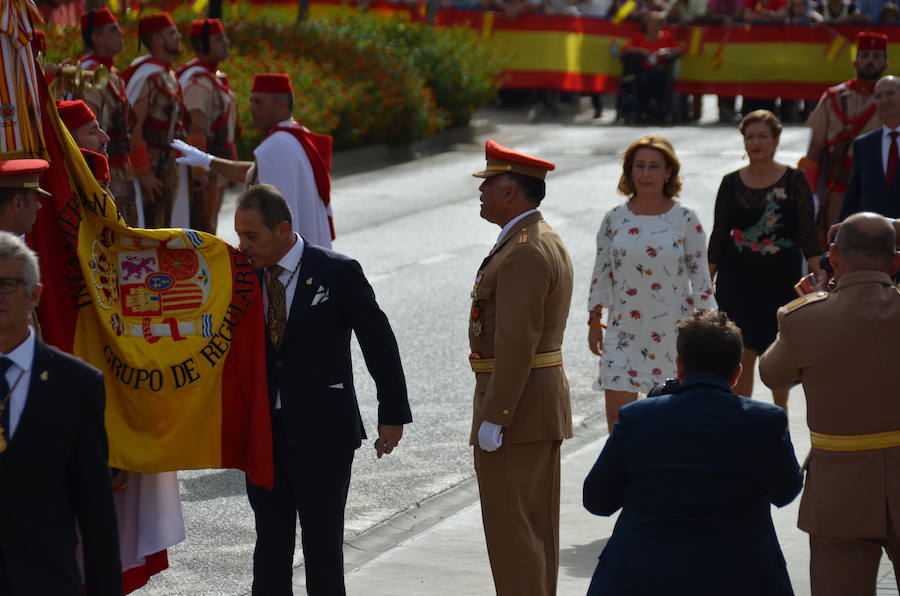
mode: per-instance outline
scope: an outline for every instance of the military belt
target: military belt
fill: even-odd
[[[854,435],[834,435],[812,432],[810,433],[812,447],[825,451],[848,452],[882,449],[900,446],[900,430],[886,432]]]
[[[535,354],[531,363],[531,369],[547,368],[551,367],[562,366],[562,356],[561,349]],[[469,354],[469,359],[472,370],[477,373],[493,373],[495,366],[495,358],[484,358],[478,353]]]

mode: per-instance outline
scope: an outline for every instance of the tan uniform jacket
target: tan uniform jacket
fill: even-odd
[[[815,157],[821,164],[820,184],[824,184],[823,192],[817,195],[820,205],[817,217],[817,225],[819,229],[820,243],[825,244],[828,228],[838,220],[852,165],[852,145],[855,138],[875,129],[881,125],[878,113],[873,111],[869,117],[865,118],[866,113],[873,105],[873,95],[863,93],[848,87],[846,82],[826,91],[807,120],[807,126],[820,133],[824,133],[826,144],[824,155]],[[812,192],[817,193],[819,189],[813,188]]]
[[[535,354],[561,349],[572,294],[573,272],[571,261],[562,240],[543,219],[540,212],[525,217],[500,240],[481,265],[472,294],[473,306],[469,324],[470,349],[484,358],[495,358],[495,370],[491,373],[477,373],[470,444],[477,445],[477,431],[484,420],[504,426],[503,443],[510,444],[564,439],[572,436],[571,408],[568,383],[562,366],[532,369],[531,364]]]
[[[189,114],[193,109],[203,112],[206,117],[207,152],[228,159],[236,159],[234,148],[236,125],[236,96],[228,86],[227,79],[221,71],[210,73],[205,70],[193,75],[182,88],[185,108]]]
[[[900,367],[900,294],[886,274],[874,272],[859,272],[842,276],[835,291],[782,307],[778,312],[779,332],[776,340],[760,359],[760,377],[771,389],[785,389],[801,381],[806,395],[808,426],[812,432],[834,435],[857,435],[900,430],[900,385],[897,380]],[[809,456],[805,488],[800,507],[799,527],[812,535],[845,538],[886,536],[888,509],[896,531],[900,533],[900,447],[859,451],[829,451],[813,448]]]

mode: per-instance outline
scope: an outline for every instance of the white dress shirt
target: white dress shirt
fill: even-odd
[[[268,137],[253,151],[256,163],[259,183],[273,184],[285,198],[293,214],[293,229],[314,244],[328,248],[332,246],[330,227],[328,221],[330,207],[326,207],[319,196],[312,168],[305,150],[293,135],[284,131],[278,131]],[[292,118],[278,123],[278,126],[287,126],[294,123]]]
[[[29,327],[29,333],[26,339],[8,354],[1,354],[12,361],[12,364],[5,373],[6,382],[12,391],[7,406],[10,410],[10,421],[9,438],[13,437],[22,415],[26,402],[30,385],[31,370],[34,357],[35,339],[33,330]],[[6,396],[0,396],[1,399]]]
[[[882,153],[883,171],[886,175],[888,167],[887,168],[889,154],[889,150],[891,142],[891,139],[889,135],[890,132],[896,132],[900,133],[900,127],[892,129],[882,125]],[[900,149],[900,136],[897,136],[898,149]]]
[[[294,231],[296,241],[292,248],[276,263],[284,269],[277,278],[285,287],[285,303],[286,313],[289,318],[293,301],[293,299],[298,280],[304,246],[303,238]],[[268,296],[267,291],[264,294],[264,311],[268,317]],[[280,394],[276,396],[275,409],[280,409],[281,405]]]
[[[502,239],[508,232],[511,229],[521,220],[531,214],[537,212],[537,207],[526,211],[518,215],[511,220],[502,228],[500,233],[497,239],[498,244]]]

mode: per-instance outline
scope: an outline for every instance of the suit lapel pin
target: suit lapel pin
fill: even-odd
[[[313,278],[311,277],[309,278],[307,278],[306,283],[305,281],[306,285],[312,285],[313,281]]]
[[[44,370],[46,371],[41,372],[39,376],[40,380],[43,381],[47,381],[49,377],[48,371]]]

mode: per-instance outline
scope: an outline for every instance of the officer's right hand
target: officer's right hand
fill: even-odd
[[[140,184],[143,192],[142,200],[149,203],[155,202],[157,198],[157,194],[163,190],[163,183],[153,174],[149,172],[139,177]]]
[[[828,245],[832,244],[834,241],[836,236],[839,229],[842,224],[840,223],[835,223],[830,227],[828,231],[826,240]]]
[[[190,145],[178,139],[174,139],[171,144],[172,148],[183,154],[175,159],[179,165],[185,165],[200,168],[207,172],[210,168],[210,164],[213,158],[213,156]]]
[[[598,326],[589,327],[588,341],[591,352],[598,356],[602,356],[602,350],[604,335],[602,327]]]
[[[485,451],[492,452],[502,446],[503,433],[502,432],[503,427],[485,420],[481,424],[477,435],[479,447]]]

